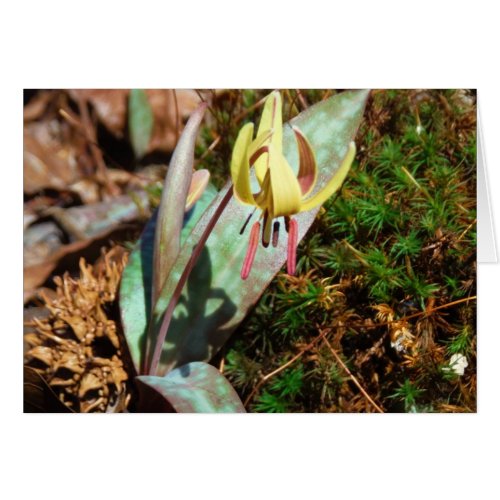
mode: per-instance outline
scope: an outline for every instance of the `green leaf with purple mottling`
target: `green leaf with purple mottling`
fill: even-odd
[[[126,340],[136,370],[139,374],[143,359],[147,328],[152,308],[151,301],[154,241],[157,213],[149,220],[139,240],[130,255],[122,276],[120,287],[120,306],[122,323]],[[217,194],[216,188],[209,183],[201,197],[195,204],[191,210],[184,215],[184,224],[181,233],[181,243],[183,243],[191,232],[200,218]]]
[[[163,375],[174,368],[195,360],[206,361],[213,357],[259,298],[286,260],[286,238],[281,236],[278,247],[258,248],[251,274],[244,283],[240,278],[240,271],[247,248],[249,233],[239,234],[241,228],[251,211],[233,198],[224,211],[208,240],[204,250],[183,291],[173,316],[163,349],[158,374]],[[318,168],[318,180],[316,190],[320,190],[336,172],[347,152],[349,143],[354,139],[362,117],[369,92],[362,90],[344,92],[312,106],[292,120],[290,124],[298,127],[307,138],[315,151]],[[172,269],[154,310],[152,333],[156,336],[161,324],[163,315],[195,245],[228,187],[226,186],[202,217],[185,243]],[[292,128],[284,125],[283,151],[293,169],[298,171],[298,151]],[[315,218],[319,208],[295,216],[299,227],[299,242],[303,237]],[[154,338],[150,338],[150,344],[154,346]]]
[[[140,394],[139,411],[164,411],[166,406],[171,406],[177,413],[245,413],[244,407],[236,392],[228,381],[215,367],[203,362],[192,362],[174,370],[164,377],[150,376],[142,376],[136,377]],[[150,392],[142,386],[152,389],[164,399],[167,405],[158,404],[156,408],[148,403],[155,398],[150,398]]]
[[[155,303],[177,257],[181,244],[181,234],[184,218],[184,211],[192,178],[194,159],[194,152],[197,133],[205,112],[207,105],[203,102],[191,115],[182,132],[171,159],[165,181],[160,204],[158,210],[157,228],[155,235],[153,262],[154,272],[152,298]]]

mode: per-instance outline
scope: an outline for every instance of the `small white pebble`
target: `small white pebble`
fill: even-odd
[[[461,376],[464,375],[465,368],[468,366],[468,362],[466,358],[462,353],[456,353],[451,356],[449,363],[449,367],[445,367],[445,371],[453,371],[457,375]]]

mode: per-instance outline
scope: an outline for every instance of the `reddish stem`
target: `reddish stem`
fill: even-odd
[[[232,186],[230,186],[227,192],[219,204],[215,212],[202,234],[176,286],[164,315],[162,323],[157,337],[154,351],[149,370],[149,375],[155,375],[159,365],[163,346],[173,314],[185,284],[201,253],[209,236],[223,211],[232,196],[233,192]]]

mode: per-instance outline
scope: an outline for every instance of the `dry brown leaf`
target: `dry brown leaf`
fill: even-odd
[[[24,266],[29,266],[41,263],[49,258],[63,245],[62,241],[63,235],[59,227],[53,222],[48,221],[30,226],[24,231],[23,240],[23,248]]]
[[[23,113],[23,117],[24,121],[32,121],[37,119],[41,117],[47,108],[47,106],[54,96],[54,93],[51,91],[45,90],[39,92],[24,106]]]
[[[38,216],[32,211],[25,208],[23,211],[23,229],[25,230],[34,222],[38,219]]]
[[[154,117],[154,124],[153,131],[149,146],[147,151],[160,150],[168,152],[173,150],[177,142],[179,136],[183,128],[183,120],[192,113],[199,103],[200,99],[196,92],[191,90],[177,90],[167,89],[165,90],[156,89],[145,91],[152,109]]]
[[[194,90],[182,89],[177,90],[169,89],[149,89],[145,91],[154,116],[154,126],[151,140],[147,152],[158,150],[169,152],[173,150],[183,126],[183,122],[194,110],[200,102],[200,98]],[[123,138],[127,129],[127,113],[129,89],[79,89],[69,91],[70,96],[74,99],[82,98],[89,102],[94,108],[98,118],[110,132],[119,138]]]
[[[101,198],[100,191],[98,184],[93,180],[88,178],[84,178],[79,180],[67,187],[73,192],[76,193],[84,204],[91,204],[99,202]]]
[[[68,244],[62,244],[63,235],[58,226],[53,222],[47,222],[30,226],[25,230],[24,237],[24,303],[36,296],[37,287],[44,283],[63,258],[74,255],[115,231],[125,224],[149,215],[149,200],[147,194],[143,191],[138,191],[130,195],[125,195],[117,197],[108,202],[104,202],[65,209],[54,207],[45,211],[45,215],[51,215],[73,240],[78,240]]]
[[[75,99],[79,97],[91,103],[96,112],[98,118],[110,132],[119,138],[123,137],[126,128],[128,89],[80,89],[69,91],[71,97]]]
[[[25,302],[31,298],[36,291],[36,288],[45,281],[56,267],[60,259],[66,255],[76,253],[80,251],[91,244],[95,239],[90,240],[79,241],[60,247],[59,249],[49,256],[48,260],[34,264],[25,265],[23,270],[24,272],[24,300]]]
[[[55,148],[46,146],[41,143],[25,128],[24,137],[24,156],[23,160],[24,166],[23,176],[24,184],[24,192],[30,194],[35,193],[45,188],[52,188],[60,190],[65,190],[69,184],[75,181],[80,175],[76,164],[68,159],[70,158],[59,153]]]

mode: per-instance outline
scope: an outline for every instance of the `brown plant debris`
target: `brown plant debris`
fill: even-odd
[[[80,279],[71,278],[68,273],[54,279],[57,287],[55,297],[41,294],[49,313],[48,317],[34,319],[26,324],[33,328],[24,336],[29,349],[26,354],[26,364],[35,369],[47,382],[62,402],[75,411],[82,412],[111,412],[125,409],[130,398],[126,383],[128,376],[122,361],[122,345],[112,313],[112,307],[115,300],[120,279],[127,257],[119,246],[103,253],[102,261],[94,266],[86,264],[84,258],[80,259]]]

